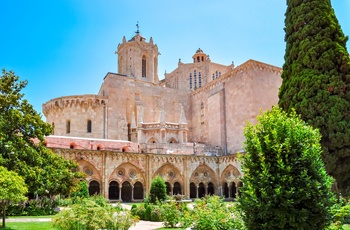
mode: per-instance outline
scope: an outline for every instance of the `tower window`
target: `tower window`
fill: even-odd
[[[142,77],[146,78],[146,59],[145,55],[143,55],[142,60]]]
[[[213,81],[215,78],[215,74],[213,72],[212,79]]]
[[[192,90],[192,73],[190,73],[190,90]]]
[[[198,73],[198,77],[199,89],[202,85],[202,83],[201,72]]]
[[[87,132],[90,133],[92,132],[92,124],[91,120],[88,120],[87,123]]]
[[[216,71],[216,78],[218,78],[218,71]]]
[[[69,134],[70,132],[70,120],[67,120],[66,123],[66,133]]]
[[[197,77],[196,70],[194,70],[194,89],[198,88],[197,87]]]

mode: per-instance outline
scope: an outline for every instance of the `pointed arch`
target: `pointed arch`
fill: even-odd
[[[87,175],[86,179],[88,180],[92,180],[101,181],[102,179],[100,172],[95,166],[94,164],[87,160],[86,161],[84,155],[82,155],[79,160],[77,160],[78,167],[78,171],[83,172]]]
[[[110,180],[117,180],[121,182],[128,181],[131,179],[136,182],[138,181],[143,184],[145,183],[145,181],[144,170],[129,162],[123,162],[113,170],[109,179]]]
[[[182,174],[178,168],[174,165],[170,163],[167,163],[158,168],[158,170],[154,173],[152,178],[154,178],[158,175],[162,177],[166,182],[168,182],[173,185],[177,180],[180,184],[183,184],[183,180]]]
[[[224,181],[231,182],[239,180],[239,179],[242,175],[241,173],[237,168],[230,164],[223,170],[220,179],[221,177],[221,181]]]
[[[196,184],[203,183],[207,186],[209,182],[213,183],[213,184],[216,188],[218,184],[216,177],[217,179],[217,176],[214,170],[206,164],[201,164],[193,171],[190,178],[190,182],[194,182]]]

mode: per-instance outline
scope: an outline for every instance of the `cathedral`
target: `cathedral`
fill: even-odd
[[[169,73],[165,73],[164,79],[160,80],[158,74],[158,46],[154,42],[152,37],[147,41],[138,30],[130,40],[123,38],[116,51],[117,59],[118,73],[107,72],[97,95],[78,95],[55,98],[43,104],[43,111],[47,122],[53,125],[54,129],[52,135],[46,137],[46,146],[66,158],[77,162],[79,171],[85,172],[90,194],[101,194],[110,200],[121,201],[140,201],[146,197],[150,189],[152,179],[159,175],[166,181],[168,195],[183,194],[186,198],[193,199],[214,194],[233,200],[238,195],[242,174],[240,163],[237,158],[237,153],[244,152],[242,148],[244,140],[243,129],[247,121],[254,123],[256,117],[261,111],[268,110],[278,102],[278,90],[281,84],[281,68],[253,60],[249,60],[238,66],[214,63],[202,49],[197,49],[192,57],[193,63],[184,63],[179,59],[177,68]]]

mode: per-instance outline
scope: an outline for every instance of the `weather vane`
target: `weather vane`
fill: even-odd
[[[136,25],[137,29],[136,33],[139,34],[139,23],[138,20]]]

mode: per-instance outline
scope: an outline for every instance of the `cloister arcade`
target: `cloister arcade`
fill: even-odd
[[[86,174],[86,180],[89,184],[89,195],[100,194],[112,201],[134,202],[141,201],[146,197],[149,192],[152,180],[158,176],[162,177],[165,182],[168,196],[182,194],[188,199],[200,198],[209,195],[219,195],[229,200],[234,199],[239,195],[239,189],[242,185],[241,178],[240,164],[237,160],[235,155],[214,157],[204,156],[173,155],[157,154],[133,153],[117,153],[109,151],[93,151],[89,150],[79,151],[69,149],[56,151],[66,158],[75,160],[78,164],[78,170]]]

